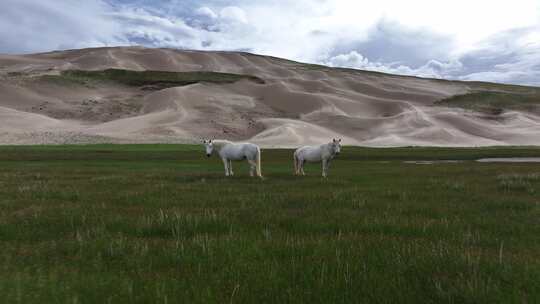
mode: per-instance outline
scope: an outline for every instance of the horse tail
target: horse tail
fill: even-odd
[[[261,164],[261,151],[259,147],[257,147],[256,164],[256,168],[257,176],[261,177],[262,179]]]
[[[299,164],[298,163],[298,159],[296,151],[295,151],[293,155],[294,163],[294,174],[297,175],[298,173],[298,168]]]

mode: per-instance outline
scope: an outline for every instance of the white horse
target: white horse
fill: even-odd
[[[262,178],[261,167],[261,152],[259,146],[249,143],[233,143],[229,141],[221,140],[204,140],[203,142],[205,146],[207,156],[210,157],[215,149],[222,160],[224,164],[225,174],[227,176],[233,176],[232,163],[233,160],[242,160],[246,159],[250,165],[250,176],[254,176],[255,172],[257,176]]]
[[[294,153],[294,161],[295,175],[305,175],[304,168],[304,164],[307,162],[322,162],[322,176],[325,177],[327,176],[327,172],[331,161],[336,155],[340,153],[341,149],[341,139],[333,139],[330,143],[317,146],[305,146],[297,149]]]

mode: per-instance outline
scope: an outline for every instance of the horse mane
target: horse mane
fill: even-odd
[[[327,143],[325,143],[320,145],[320,147],[326,148],[330,148],[333,143],[331,142]]]
[[[233,144],[233,142],[226,140],[212,140],[213,145],[218,149],[221,149],[224,145],[229,144]]]

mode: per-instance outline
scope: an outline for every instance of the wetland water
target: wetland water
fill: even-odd
[[[475,160],[476,162],[489,163],[498,163],[502,162],[515,163],[540,163],[540,157],[510,157],[506,158],[483,158]],[[457,163],[464,162],[461,160],[417,160],[413,161],[404,161],[404,163],[411,164],[429,165],[433,164],[450,163]]]

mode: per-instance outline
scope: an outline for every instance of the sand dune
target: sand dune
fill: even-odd
[[[506,91],[515,88],[486,84],[444,81],[307,65],[277,58],[234,52],[208,52],[122,47],[73,50],[29,55],[0,55],[0,144],[126,142],[197,142],[203,138],[222,138],[232,140],[249,140],[267,147],[292,147],[325,142],[334,137],[341,137],[346,145],[389,146],[418,145],[461,146],[509,145],[540,145],[540,118],[537,107],[504,109],[493,114],[456,107],[444,107],[436,102],[448,97],[485,90]],[[85,70],[98,71],[111,68],[141,71],[169,71],[173,72],[206,71],[251,75],[262,79],[264,83],[244,80],[223,84],[205,82],[157,90],[149,90],[108,82],[90,84],[58,81],[47,77],[57,75],[67,70]],[[517,88],[531,90],[538,92],[533,88]]]

